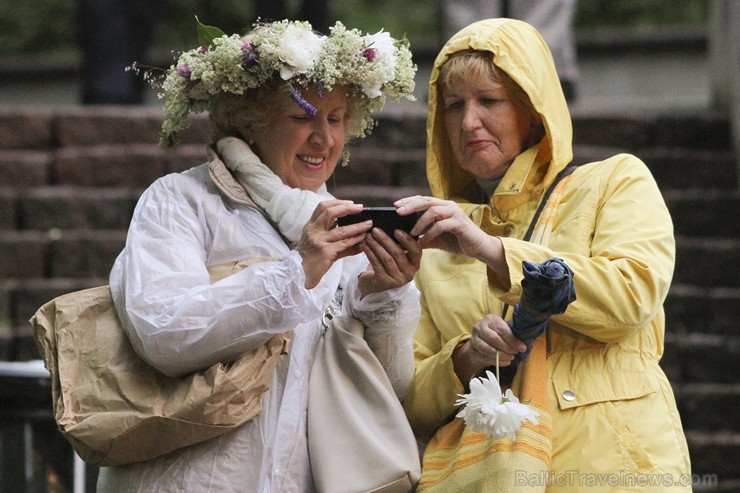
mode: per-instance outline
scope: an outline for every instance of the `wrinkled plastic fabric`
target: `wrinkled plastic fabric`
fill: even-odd
[[[386,371],[396,392],[401,396],[408,387],[413,367],[412,336],[419,318],[418,292],[412,284],[359,299],[357,276],[368,266],[364,254],[347,257],[335,262],[315,289],[306,290],[301,255],[289,247],[259,209],[246,199],[244,190],[209,147],[210,162],[187,171],[162,177],[146,190],[139,201],[130,226],[126,247],[111,270],[110,284],[115,303],[133,346],[149,364],[166,374],[181,376],[206,368],[219,361],[229,361],[285,331],[292,331],[289,357],[281,358],[262,402],[263,412],[242,426],[219,437],[178,450],[155,460],[123,467],[100,468],[97,491],[114,493],[146,491],[242,491],[246,488],[264,493],[290,491],[312,491],[305,435],[308,373],[321,332],[321,316],[341,285],[344,299],[341,312],[358,319],[366,326],[365,339]],[[284,260],[259,263],[212,284],[204,266],[260,256],[278,256]]]
[[[341,265],[331,269],[325,277],[327,282],[310,291],[305,289],[301,255],[290,249],[254,205],[235,204],[224,200],[218,189],[208,181],[208,167],[198,167],[181,174],[169,175],[157,181],[142,194],[130,225],[125,248],[114,264],[110,277],[111,292],[121,320],[135,350],[150,365],[169,376],[182,376],[220,362],[234,360],[247,351],[253,350],[275,335],[292,329],[308,320],[319,318],[336,291],[342,272]],[[284,260],[260,263],[217,282],[210,283],[206,266],[255,257],[279,257]]]
[[[262,397],[268,388],[279,357],[286,351],[290,334],[279,334],[231,364],[217,364],[183,378],[168,377],[147,365],[133,350],[117,316],[108,285],[60,296],[41,307],[31,320],[39,350],[51,377],[53,410],[60,430],[84,461],[101,466],[120,465],[149,460],[179,449],[220,435],[254,418],[262,409]],[[214,267],[211,271],[213,280],[217,280],[261,259],[254,259],[250,262],[237,262]]]

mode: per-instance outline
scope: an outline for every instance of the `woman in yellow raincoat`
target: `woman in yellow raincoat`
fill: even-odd
[[[422,292],[422,317],[415,338],[416,370],[403,406],[419,438],[426,446],[420,491],[691,491],[689,455],[671,387],[659,364],[664,344],[664,302],[671,282],[675,251],[671,218],[652,175],[641,160],[627,153],[578,167],[553,190],[528,242],[522,240],[547,189],[572,159],[572,123],[550,53],[537,31],[522,21],[490,18],[470,25],[451,38],[440,51],[432,70],[429,93],[427,173],[433,197],[409,197],[396,202],[400,214],[426,210],[412,234],[425,233],[421,243],[426,249],[415,281]],[[497,362],[506,367],[524,347],[501,318],[505,305],[515,306],[522,293],[522,261],[541,262],[556,256],[573,270],[577,298],[562,315],[555,315],[510,384],[515,395],[539,412],[537,424],[526,422],[514,439],[487,439],[455,419],[457,395],[466,392],[469,380]]]

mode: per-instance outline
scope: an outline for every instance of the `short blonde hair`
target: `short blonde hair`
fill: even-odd
[[[504,71],[495,65],[492,52],[477,50],[468,50],[452,54],[440,67],[438,81],[439,86],[438,97],[441,102],[444,95],[444,88],[458,82],[464,82],[472,80],[477,80],[481,81],[490,80],[503,86],[510,97],[520,103],[528,112],[533,121],[529,134],[524,142],[524,147],[529,147],[542,139],[545,135],[545,131],[541,116],[539,115],[526,92]]]
[[[255,130],[269,125],[273,116],[283,112],[292,105],[296,104],[291,95],[289,86],[281,80],[268,83],[239,95],[228,93],[222,93],[213,98],[209,115],[211,138],[213,142],[229,136],[242,137],[241,129],[248,128]],[[347,140],[359,136],[361,129],[361,122],[362,116],[359,99],[347,92],[347,111],[345,117],[345,123]],[[337,86],[334,90],[345,90]]]
[[[533,115],[537,114],[535,109],[526,93],[508,74],[493,63],[493,54],[487,51],[475,50],[468,50],[452,54],[441,66],[438,81],[441,89],[440,98],[445,88],[459,81],[476,80],[492,80],[504,86],[508,94],[523,104]]]

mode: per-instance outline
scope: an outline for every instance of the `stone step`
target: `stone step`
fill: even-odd
[[[680,148],[726,150],[732,149],[732,135],[729,120],[718,112],[710,112],[633,114],[628,112],[622,113],[612,111],[601,114],[583,111],[574,111],[572,115],[573,123],[574,145],[598,145],[633,150],[645,149],[653,147],[675,147]]]
[[[713,492],[717,491],[738,492],[737,488],[740,484],[738,480],[738,464],[740,464],[740,434],[735,432],[708,433],[700,431],[687,431],[686,435],[691,459],[692,473],[698,475],[692,479],[697,483],[694,487],[694,492]],[[707,409],[708,414],[715,410]]]
[[[681,383],[673,385],[674,394],[678,404],[682,422],[684,429],[688,430],[718,433],[734,429],[736,423],[729,417],[734,416],[736,409],[740,408],[740,384],[734,383],[727,384],[709,383]]]
[[[737,381],[737,376],[740,371],[740,339],[737,335],[725,336],[700,333],[704,325],[697,325],[690,328],[691,332],[683,332],[679,333],[671,332],[666,333],[665,351],[661,366],[671,381],[686,383],[701,383],[732,384]],[[674,330],[669,325],[669,330]]]
[[[740,314],[740,288],[701,288],[694,286],[673,283],[664,304],[666,323],[665,349],[661,365],[671,381],[687,383],[734,383],[740,367],[740,337],[737,331],[737,321]]]
[[[0,182],[3,186],[21,189],[43,185],[56,185],[146,187],[155,179],[165,174],[186,169],[205,160],[205,148],[201,145],[186,145],[170,150],[164,150],[153,144],[104,144],[87,146],[71,146],[48,151],[0,150]]]
[[[670,288],[665,305],[667,332],[678,336],[694,332],[724,338],[740,335],[737,328],[740,317],[740,287],[701,287],[694,284],[682,284],[674,282]]]
[[[19,327],[26,325],[28,320],[42,305],[56,297],[72,292],[88,288],[108,284],[108,274],[103,277],[91,277],[87,278],[77,277],[36,278],[24,279],[0,280],[0,320],[9,321],[10,325]]]
[[[80,146],[108,144],[154,144],[158,142],[159,130],[163,117],[160,109],[146,106],[86,106],[67,106],[55,109],[31,106],[0,107],[0,149],[31,149],[38,150]],[[183,133],[183,143],[202,143],[208,141],[208,130],[207,119],[200,113],[192,117],[193,125]]]
[[[733,150],[699,149],[672,147],[661,147],[655,146],[639,151],[637,154],[648,166],[661,189],[665,191],[676,189],[706,189],[737,190],[740,186],[740,181],[738,177],[738,163]]]
[[[45,146],[41,141],[32,151],[14,147],[17,143],[3,141],[6,137],[0,136],[0,182],[22,188],[42,184],[68,184],[94,186],[132,186],[144,187],[163,174],[179,171],[203,162],[205,158],[204,145],[197,143],[186,144],[171,150],[160,149],[150,135],[151,120],[158,121],[159,115],[151,115],[151,109],[124,110],[117,108],[102,109],[88,117],[89,109],[76,109],[50,120],[56,122],[58,143],[46,151],[36,150]],[[619,152],[633,152],[645,161],[663,190],[704,188],[715,189],[738,189],[739,182],[734,153],[727,148],[709,149],[699,147],[661,148],[659,139],[653,147],[640,148],[643,143],[638,142],[632,146],[618,145],[614,142],[578,144],[574,147],[574,160],[580,163],[603,159]],[[357,183],[376,183],[383,178],[381,184],[416,185],[425,181],[424,156],[424,120],[420,118],[382,115],[380,124],[367,140],[350,143],[351,165],[338,171],[335,178]],[[193,133],[203,134],[205,119],[195,118]],[[2,128],[4,110],[0,108],[0,128]],[[84,137],[89,132],[97,132],[94,138]],[[606,121],[606,130],[612,122]],[[611,140],[607,132],[605,140]],[[126,133],[120,127],[131,131]]]
[[[678,236],[676,240],[676,261],[673,282],[679,284],[686,284],[706,288],[727,287],[736,288],[740,287],[740,277],[736,268],[740,263],[740,238],[707,238]]]
[[[51,201],[43,201],[39,194],[31,194],[26,203],[27,213],[22,214],[22,223],[32,225],[34,229],[18,230],[10,229],[0,230],[0,278],[23,278],[66,275],[79,276],[98,275],[109,267],[106,261],[112,259],[123,244],[127,226],[136,198],[135,193],[120,193],[116,191],[96,196],[93,191],[71,195],[74,190],[64,189],[66,204],[56,193]],[[740,238],[707,238],[678,236],[677,241],[677,255],[673,283],[708,288],[740,288],[740,277],[732,266],[740,264]],[[332,191],[339,196],[370,206],[389,206],[397,199],[412,195],[429,193],[424,186],[411,187],[341,186]],[[73,274],[71,259],[63,258],[68,252],[77,260],[77,267],[84,269]],[[93,255],[95,259],[83,260]]]
[[[737,493],[740,489],[740,479],[734,479],[734,477],[725,477],[720,480],[715,473],[709,472],[704,473],[693,473],[691,478],[693,487],[693,493]]]
[[[0,186],[0,231],[9,230],[14,230],[18,228],[17,205],[17,192],[15,189],[8,187]]]
[[[17,229],[10,227],[0,230],[0,278],[25,278],[66,275],[77,276],[99,275],[110,267],[107,261],[113,259],[123,245],[125,234],[138,194],[136,190],[104,189],[81,189],[73,187],[33,189],[21,198],[17,207]],[[740,277],[732,266],[740,264],[740,238],[691,237],[678,235],[676,239],[677,253],[673,283],[708,288],[740,288]],[[370,206],[391,205],[396,199],[412,195],[429,193],[427,186],[376,186],[340,185],[329,189],[337,195]],[[73,259],[78,259],[76,266],[82,270],[74,274],[72,260],[64,258],[68,252]],[[676,224],[682,224],[679,217]],[[85,260],[89,255],[95,258]]]
[[[46,256],[49,244],[51,240],[46,232],[38,231],[0,231],[0,280],[22,278],[38,278],[47,277]]]
[[[40,358],[34,341],[32,327],[28,321],[42,305],[60,295],[88,288],[108,284],[107,275],[103,278],[46,278],[24,279],[0,279],[0,361],[21,361]]]
[[[9,212],[0,219],[0,233],[17,233],[42,232],[54,235],[69,231],[88,230],[127,230],[137,201],[142,189],[61,186],[34,188],[22,193],[8,193],[0,187],[0,209]],[[391,205],[394,200],[411,195],[431,193],[426,185],[385,186],[379,185],[368,186],[348,184],[342,185],[330,183],[329,191],[338,197],[349,199],[370,206]],[[0,236],[5,243],[27,241],[28,236],[6,236]],[[49,239],[42,235],[40,239],[43,243]]]
[[[150,144],[130,144],[124,145],[72,146],[62,148],[55,152],[51,172],[51,184],[95,187],[114,187],[119,186],[144,188],[163,175],[184,170],[204,161],[204,148],[198,145],[197,153],[191,145],[167,151]]]
[[[717,190],[737,190],[740,186],[738,175],[738,167],[735,154],[731,149],[707,149],[684,147],[668,147],[652,146],[643,149],[613,146],[575,145],[573,162],[583,164],[602,160],[620,153],[630,153],[635,155],[647,165],[662,191],[706,189]]]
[[[3,187],[19,189],[22,190],[27,188],[51,183],[51,173],[53,161],[53,152],[50,150],[42,151],[23,149],[13,149],[7,150],[0,147],[0,183]]]
[[[15,229],[47,231],[52,230],[124,230],[128,228],[133,211],[141,193],[140,188],[83,187],[66,185],[33,188],[17,195],[15,203],[17,222]]]
[[[423,147],[400,147],[396,148],[379,146],[365,146],[355,147],[349,146],[350,156],[349,165],[337,167],[327,186],[351,186],[420,187],[427,187],[425,160],[425,152]]]
[[[674,383],[673,388],[683,427],[688,441],[693,471],[696,475],[715,474],[717,480],[724,480],[737,476],[736,464],[740,463],[740,436],[736,432],[736,424],[732,418],[740,403],[740,385],[733,383],[720,384],[713,383]],[[703,481],[695,485],[694,491],[733,491],[729,490],[701,489],[712,485],[707,483],[711,477],[695,478]],[[713,455],[722,450],[722,462],[735,465],[728,467],[716,464],[717,457]]]
[[[10,231],[0,232],[0,279],[22,279],[72,277],[84,278],[89,277],[107,278],[113,263],[125,244],[126,230],[71,230],[53,229],[48,231]]]
[[[685,190],[668,190],[663,194],[673,220],[675,234],[684,237],[724,238],[740,239],[740,191],[734,190],[689,189]]]
[[[722,293],[714,291],[691,299],[685,295],[677,294],[675,288],[666,300],[667,328],[665,350],[661,365],[671,381],[689,384],[701,384],[712,383],[726,385],[734,384],[740,368],[740,340],[735,330],[740,301],[740,290]],[[108,269],[99,269],[101,277],[47,277],[8,279],[0,281],[0,322],[0,329],[5,328],[7,339],[16,334],[20,338],[28,328],[27,320],[40,306],[57,296],[70,292],[107,283]],[[680,312],[686,312],[685,305],[698,305],[705,310],[693,312],[688,316],[680,316]],[[710,312],[711,316],[704,316],[704,312]]]
[[[36,150],[85,145],[145,143],[156,143],[162,119],[160,108],[145,106],[67,106],[55,108],[41,108],[33,106],[5,106],[0,109],[0,149],[29,149]],[[598,145],[633,150],[654,147],[671,147],[727,150],[732,148],[730,124],[727,118],[716,112],[662,114],[656,113],[637,115],[578,111],[573,113],[574,141],[576,145]],[[391,106],[375,116],[377,125],[367,139],[358,141],[358,145],[407,148],[414,147],[423,148],[425,144],[426,109],[420,104]],[[192,126],[183,133],[183,143],[203,143],[209,141],[207,119],[202,113],[191,117]]]

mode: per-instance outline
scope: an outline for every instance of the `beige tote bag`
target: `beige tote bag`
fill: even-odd
[[[53,407],[57,426],[84,461],[101,466],[113,466],[149,460],[178,449],[218,436],[239,426],[259,414],[262,409],[262,396],[267,389],[280,356],[288,350],[289,332],[275,336],[262,346],[230,364],[219,364],[182,378],[168,377],[149,366],[134,351],[119,320],[107,285],[60,296],[42,306],[31,319],[38,348],[51,376]],[[223,264],[209,268],[212,283],[257,262],[279,259],[273,258],[257,258],[246,261]]]
[[[327,324],[327,330],[319,343],[309,380],[308,405],[308,442],[310,463],[316,490],[325,493],[363,493],[370,492],[405,493],[413,491],[422,471],[417,444],[400,402],[392,388],[385,371],[364,339],[364,326],[357,320],[346,317],[332,317]]]

